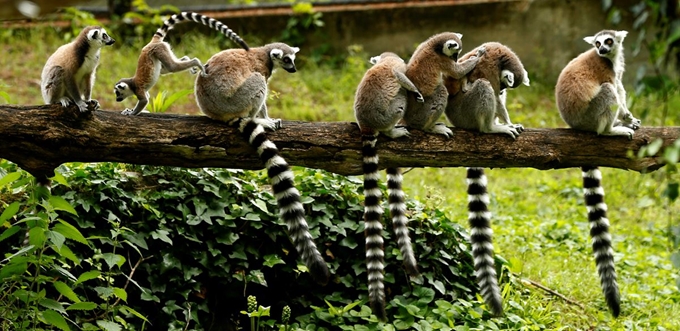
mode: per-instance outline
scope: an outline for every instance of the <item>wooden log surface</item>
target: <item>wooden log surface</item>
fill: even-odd
[[[247,169],[262,169],[263,165],[254,151],[235,128],[203,116],[156,114],[142,114],[138,116],[124,116],[112,111],[78,112],[75,107],[63,108],[57,105],[24,106],[0,105],[0,157],[16,163],[36,176],[51,176],[55,167],[66,162],[109,162],[186,167],[217,167]],[[639,149],[657,138],[662,138],[664,147],[672,144],[680,135],[680,127],[643,127],[636,132],[634,138],[598,136],[593,133],[564,129],[528,129],[515,140],[506,135],[480,133],[456,129],[452,139],[411,129],[412,137],[393,140],[382,136],[377,143],[381,167],[457,167],[470,166],[492,168],[529,167],[539,169],[552,169],[593,165],[640,171],[652,171],[664,166],[657,157],[633,158]],[[292,165],[322,169],[344,175],[361,175],[361,145],[358,127],[354,122],[308,122],[284,121],[281,129],[267,135],[279,148],[283,157]]]

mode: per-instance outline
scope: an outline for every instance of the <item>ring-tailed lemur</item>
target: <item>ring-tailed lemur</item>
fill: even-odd
[[[459,128],[475,130],[486,133],[500,133],[509,134],[514,140],[523,130],[523,126],[518,124],[512,124],[506,107],[502,99],[504,96],[500,93],[507,88],[515,88],[522,84],[529,86],[530,82],[526,71],[518,56],[508,47],[496,42],[490,42],[479,46],[486,50],[486,54],[481,58],[476,66],[465,76],[460,79],[449,76],[445,77],[445,85],[449,93],[448,101],[445,115],[454,126]],[[468,59],[476,55],[478,51],[474,50],[462,56],[461,60]],[[497,124],[497,120],[503,121],[503,125]]]
[[[466,76],[459,79],[452,77],[445,77],[445,84],[449,93],[448,103],[446,107],[446,117],[454,126],[489,133],[506,133],[514,139],[523,131],[523,126],[510,123],[505,103],[507,88],[514,88],[522,84],[529,85],[528,75],[517,55],[501,43],[492,42],[481,45],[487,51],[477,64]],[[498,283],[493,255],[491,216],[488,208],[487,179],[482,168],[467,168],[468,203],[470,234],[476,277],[480,288],[480,292],[493,315],[501,315],[503,311],[501,294]],[[474,56],[478,52],[474,50],[462,56],[461,60]],[[496,124],[499,117],[505,124]]]
[[[109,35],[104,28],[97,26],[88,26],[80,32],[74,41],[58,48],[48,59],[43,69],[41,77],[41,93],[46,104],[59,103],[65,107],[72,103],[76,104],[81,112],[87,112],[89,103],[96,110],[99,106],[98,101],[90,97],[95,80],[96,72],[99,61],[101,48],[112,45],[115,41]]]
[[[484,48],[478,48],[478,55],[459,63],[458,56],[462,48],[462,34],[450,32],[443,32],[429,38],[417,47],[407,65],[406,75],[424,96],[425,103],[409,102],[414,100],[414,93],[409,93],[409,99],[403,121],[407,126],[433,133],[443,134],[449,137],[453,135],[452,131],[445,126],[445,124],[436,122],[444,111],[446,106],[448,93],[443,83],[443,75],[448,75],[460,79],[473,69],[484,53]]]
[[[635,130],[640,127],[640,120],[633,117],[626,104],[626,93],[621,80],[625,67],[623,41],[627,34],[626,31],[604,30],[583,39],[595,47],[583,53],[568,63],[559,76],[555,90],[556,102],[562,118],[573,129],[595,132],[600,135],[620,135],[632,139]],[[604,201],[604,191],[601,185],[601,173],[597,166],[583,166],[582,171],[585,201],[588,212],[588,219],[591,227],[590,232],[596,265],[605,299],[614,317],[620,314],[620,296],[616,276],[611,238],[609,231],[609,221],[606,214],[607,207]],[[616,107],[615,112],[610,108]]]
[[[177,59],[170,46],[164,39],[168,32],[176,24],[190,20],[210,27],[220,32],[245,49],[249,49],[248,45],[235,33],[224,24],[212,18],[193,12],[183,12],[170,16],[155,33],[151,40],[142,50],[139,57],[135,77],[120,79],[115,85],[114,90],[116,101],[120,102],[132,95],[136,96],[138,101],[134,108],[122,111],[122,115],[137,115],[147,106],[149,97],[148,91],[155,85],[161,74],[173,73],[185,70],[199,68],[203,75],[206,71],[198,58],[191,59],[187,56]]]
[[[381,320],[386,320],[383,274],[384,250],[383,252],[382,221],[383,209],[381,203],[382,194],[378,185],[380,177],[378,164],[379,160],[376,145],[379,132],[391,138],[397,138],[410,135],[406,128],[394,128],[402,118],[407,105],[407,91],[415,92],[417,101],[423,103],[423,97],[415,86],[405,75],[406,64],[398,55],[386,51],[379,56],[371,58],[372,67],[366,72],[357,89],[354,104],[354,113],[361,131],[364,180],[365,210],[364,215],[369,301],[374,314]],[[387,168],[388,199],[395,235],[404,260],[407,273],[412,276],[419,275],[415,257],[412,249],[407,226],[406,209],[402,184],[402,176],[399,168]]]
[[[276,65],[291,73],[296,72],[295,55],[300,49],[281,43],[273,43],[260,47],[252,48],[248,51],[241,49],[231,49],[222,51],[212,56],[205,66],[206,74],[197,76],[195,86],[195,95],[197,103],[203,113],[213,119],[236,125],[250,145],[254,148],[265,165],[272,185],[272,189],[280,209],[280,216],[287,224],[290,238],[313,277],[319,284],[327,284],[329,277],[329,271],[309,232],[298,190],[294,187],[294,175],[285,160],[281,157],[275,144],[266,137],[265,128],[274,130],[280,127],[281,121],[269,118],[265,101],[268,93],[267,83]]]

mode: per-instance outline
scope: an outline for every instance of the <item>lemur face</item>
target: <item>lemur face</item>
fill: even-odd
[[[296,72],[296,67],[294,62],[295,58],[295,54],[300,50],[296,47],[289,47],[281,48],[276,48],[271,51],[270,54],[271,59],[285,70],[290,73]]]
[[[116,84],[114,88],[114,92],[116,96],[116,101],[119,102],[123,101],[125,99],[133,94],[133,92],[127,84],[123,82],[120,82]]]
[[[462,49],[462,46],[460,42],[455,40],[447,40],[444,44],[442,50],[443,54],[452,59],[457,62],[458,56],[459,54]]]
[[[507,70],[502,70],[500,79],[501,85],[501,89],[510,88],[514,88],[514,80],[515,76],[514,75],[511,71]]]
[[[600,32],[594,36],[584,38],[585,41],[594,46],[600,56],[607,57],[613,56],[617,54],[624,39],[627,34],[627,31],[614,31],[606,30]]]
[[[100,47],[109,46],[115,43],[115,40],[109,36],[105,29],[101,28],[96,28],[91,30],[87,32],[87,37],[90,44],[96,45]]]

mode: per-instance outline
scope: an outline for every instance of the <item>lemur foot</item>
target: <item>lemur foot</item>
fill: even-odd
[[[68,97],[64,97],[60,99],[57,102],[61,104],[63,108],[64,107],[68,107],[68,105],[72,103],[70,99]]]
[[[445,135],[448,139],[449,138],[453,137],[453,133],[445,124],[441,123],[436,123],[432,128],[424,130],[431,133],[432,133]]]
[[[512,137],[512,139],[516,139],[520,134],[523,130],[523,128],[520,124],[521,129],[519,131],[518,128],[514,125],[494,125],[489,129],[482,132],[489,133],[497,133],[506,134]]]
[[[481,46],[477,48],[476,56],[479,57],[480,57],[485,54],[486,54],[486,50],[485,46]]]
[[[131,116],[137,115],[139,113],[137,112],[136,112],[132,109],[127,108],[121,112],[122,115]]]
[[[624,126],[616,126],[611,128],[609,132],[605,132],[601,134],[603,135],[616,136],[627,136],[629,140],[632,140],[635,131],[632,129],[628,127]]]
[[[91,99],[86,102],[94,109],[92,110],[96,110],[100,108],[100,105],[98,101],[99,100]]]
[[[525,128],[520,124],[510,124],[509,126],[513,128],[518,132],[520,133],[524,132]]]
[[[393,139],[406,136],[407,138],[411,135],[409,131],[406,128],[402,127],[396,127],[392,129],[393,130],[383,132],[383,134]]]
[[[281,119],[263,118],[253,118],[253,121],[258,124],[263,126],[266,129],[272,130],[273,131],[281,128],[281,123],[282,123]]]
[[[624,116],[622,121],[618,125],[622,126],[635,130],[639,129],[641,126],[641,120],[635,118],[630,112]]]
[[[80,100],[76,102],[76,104],[79,109],[81,113],[84,113],[89,111],[88,107],[88,103],[87,102],[83,100]]]

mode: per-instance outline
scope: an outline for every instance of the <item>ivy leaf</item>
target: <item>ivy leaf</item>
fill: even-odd
[[[53,226],[53,231],[58,232],[67,238],[86,245],[90,245],[88,241],[82,234],[79,230],[70,224],[62,220],[59,220],[59,223]]]
[[[97,325],[106,331],[120,331],[122,330],[121,326],[117,323],[109,321],[101,320],[97,320],[96,323]]]
[[[257,199],[255,199],[253,204],[257,207],[262,211],[267,214],[269,214],[269,212],[266,204],[263,200]]]
[[[47,310],[42,313],[44,319],[47,324],[54,326],[64,331],[70,331],[70,329],[67,323],[61,314],[53,310]]]
[[[53,285],[58,292],[65,297],[74,302],[77,303],[81,302],[77,295],[68,285],[63,282],[59,281],[54,281]]]
[[[166,230],[159,229],[159,230],[151,232],[150,235],[151,233],[152,238],[157,239],[159,239],[171,245],[173,245],[173,244],[172,240],[168,237],[169,232]]]
[[[265,261],[262,263],[266,266],[271,267],[278,264],[285,264],[285,261],[284,261],[275,254],[271,254],[269,255],[265,255],[264,258]]]
[[[92,302],[78,302],[73,304],[66,308],[67,312],[69,310],[92,310],[96,309],[98,305]]]
[[[70,203],[63,198],[59,196],[50,196],[49,200],[49,204],[56,210],[61,210],[72,214],[76,216],[78,216],[76,210],[72,207]]]
[[[20,205],[19,201],[15,201],[5,208],[5,209],[0,216],[0,225],[1,225],[6,221],[12,217],[18,212]],[[0,241],[2,240],[1,238]]]

